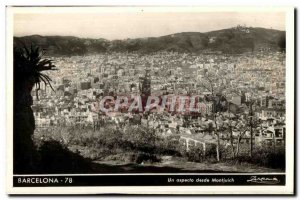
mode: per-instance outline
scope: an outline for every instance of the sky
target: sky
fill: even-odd
[[[221,12],[175,13],[144,13],[140,12],[132,13],[104,13],[36,13],[14,14],[14,35],[19,36],[32,35],[36,34],[41,35],[52,35],[73,36],[87,38],[103,38],[111,40],[117,39],[155,37],[182,32],[205,32],[233,27],[239,25],[244,25],[254,27],[271,28],[281,30],[285,30],[285,13],[281,12],[229,12]]]

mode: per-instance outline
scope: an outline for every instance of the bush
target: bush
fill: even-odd
[[[72,173],[85,172],[90,170],[90,160],[87,159],[80,156],[78,152],[76,153],[72,152],[66,147],[56,141],[47,141],[42,144],[41,145],[38,150],[39,159],[38,168],[40,173]]]
[[[226,161],[227,162],[234,164],[243,164],[247,163],[257,165],[263,167],[278,169],[285,170],[285,152],[284,148],[277,148],[275,152],[271,149],[267,148],[254,148],[252,155],[252,157],[249,156],[249,150],[247,153],[241,154],[235,158],[232,158]]]
[[[140,163],[148,162],[152,163],[153,162],[158,162],[161,160],[154,155],[155,154],[151,154],[140,152],[136,154],[133,154],[132,159],[131,161],[135,163],[142,164]]]
[[[188,152],[185,153],[185,155],[188,159],[188,161],[199,162],[203,162],[205,158],[204,157],[204,152],[202,147],[194,146],[195,147],[191,147]]]
[[[274,149],[262,148],[258,148],[260,149],[255,149],[252,156],[251,163],[260,165],[261,166],[273,168],[285,169],[285,149],[283,148],[279,148],[274,151],[272,150]]]

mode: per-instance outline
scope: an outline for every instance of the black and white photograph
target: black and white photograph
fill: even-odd
[[[7,91],[11,101],[7,101],[8,145],[8,193],[15,194],[101,194],[109,193],[134,194],[294,194],[294,8],[265,8],[180,7],[7,7]]]

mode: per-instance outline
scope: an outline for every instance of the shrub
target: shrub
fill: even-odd
[[[159,162],[160,160],[156,155],[147,153],[140,152],[136,154],[133,154],[132,159],[131,161],[135,163],[142,164],[140,163],[147,162],[151,162],[149,163],[155,162]]]
[[[273,168],[285,169],[285,149],[283,148],[279,148],[274,151],[273,149],[265,148],[258,148],[254,150],[251,160],[251,163],[260,165],[261,166]]]
[[[190,147],[189,151],[185,153],[185,155],[188,159],[189,161],[198,162],[203,162],[204,160],[204,152],[202,147],[194,146],[192,147]]]
[[[254,148],[252,155],[252,157],[249,156],[249,152],[241,154],[235,158],[231,158],[230,160],[227,160],[227,162],[231,162],[233,164],[243,164],[247,163],[257,165],[263,167],[285,170],[285,152],[284,148],[278,148],[274,153],[274,149],[264,148]]]
[[[58,142],[56,141],[47,141],[42,144],[41,145],[38,150],[39,160],[39,166],[38,168],[40,173],[75,173],[88,171],[91,169],[90,166],[90,160],[87,159],[80,156],[78,152],[75,153],[70,151],[69,149]]]

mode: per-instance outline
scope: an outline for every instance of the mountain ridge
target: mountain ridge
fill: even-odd
[[[94,38],[82,38],[74,36],[60,36],[56,35],[50,36],[34,35],[18,37],[14,37],[14,47],[21,47],[24,45],[28,46],[32,44],[37,45],[46,50],[49,55],[65,55],[69,56],[74,55],[80,55],[100,53],[111,52],[127,52],[150,53],[161,51],[170,51],[191,53],[212,52],[220,52],[230,54],[249,52],[262,49],[267,49],[271,51],[276,51],[280,50],[279,41],[282,37],[285,37],[285,31],[255,27],[256,28],[238,26],[236,27],[201,33],[202,32],[181,32],[157,37],[131,38],[116,40],[109,40],[102,38],[92,39]]]

